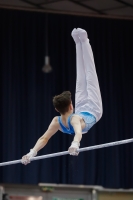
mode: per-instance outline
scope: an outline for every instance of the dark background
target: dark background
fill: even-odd
[[[31,12],[7,10],[1,9],[0,12],[0,162],[19,159],[33,147],[37,139],[44,133],[53,117],[57,114],[52,105],[52,97],[60,93],[65,90],[70,90],[72,94],[73,103],[74,99],[76,76],[76,62],[75,45],[72,39],[71,34],[72,29],[79,27],[86,29],[93,49],[96,66],[103,102],[103,117],[88,133],[84,135],[80,146],[83,147],[125,139],[133,138],[133,92],[132,88],[133,82],[133,75],[132,71],[133,65],[133,21],[98,18],[81,17],[53,14],[48,15],[48,32],[49,53],[53,72],[45,75],[42,71],[42,67],[44,63],[45,47],[45,33],[46,35],[45,22],[46,14]],[[38,184],[38,182],[55,183],[98,185],[113,188],[129,188],[133,187],[133,144],[125,144],[125,145],[96,150],[80,153],[78,157],[69,156],[69,155],[32,162],[27,167],[20,164],[7,166],[0,168],[0,183],[7,183]],[[58,132],[51,139],[45,148],[40,151],[38,155],[47,154],[67,150],[73,138],[72,136]]]

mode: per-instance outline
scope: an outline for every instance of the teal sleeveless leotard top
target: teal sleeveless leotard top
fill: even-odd
[[[96,119],[94,115],[93,115],[88,112],[81,112],[77,114],[75,112],[75,114],[81,116],[85,122],[85,127],[82,131],[82,133],[84,133],[88,132],[89,129],[96,123]],[[73,135],[75,134],[74,131],[73,127],[70,122],[71,122],[71,118],[74,114],[72,114],[68,117],[67,121],[68,127],[64,127],[66,126],[62,123],[61,116],[58,117],[58,121],[61,128],[61,130],[64,134],[65,133]]]

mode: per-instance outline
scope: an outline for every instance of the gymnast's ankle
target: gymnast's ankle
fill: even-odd
[[[80,41],[78,34],[78,32],[76,28],[74,28],[71,34],[71,35],[73,38],[76,44],[78,44]]]
[[[81,42],[86,42],[88,40],[88,36],[86,31],[84,29],[78,28],[77,29],[79,38]]]

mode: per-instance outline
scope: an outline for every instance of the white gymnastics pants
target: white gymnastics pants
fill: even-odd
[[[88,112],[96,117],[96,121],[97,121],[101,118],[103,110],[102,107],[102,102],[100,90],[97,76],[95,66],[92,50],[89,41],[89,39],[88,39],[84,42],[80,42],[76,44],[76,63],[77,77],[76,84],[75,103],[75,115],[77,112],[77,114],[81,112]]]

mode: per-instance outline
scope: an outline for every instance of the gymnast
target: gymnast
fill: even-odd
[[[92,51],[86,31],[80,28],[76,28],[78,29],[73,29],[72,34],[71,34],[76,44],[76,62],[77,78],[76,82],[75,105],[75,114],[74,112],[73,105],[71,99],[71,95],[70,91],[65,91],[59,95],[55,96],[53,99],[53,104],[56,111],[60,113],[60,116],[54,117],[47,130],[38,140],[33,148],[29,153],[22,157],[21,164],[27,165],[32,157],[36,156],[38,151],[44,147],[52,136],[59,130],[64,133],[70,134],[74,136],[73,140],[68,150],[70,155],[74,155],[75,156],[79,154],[78,150],[80,146],[80,142],[82,138],[82,134],[87,132],[96,122],[98,122],[102,115],[103,110],[102,107],[102,103],[98,80],[96,72],[94,60]]]

